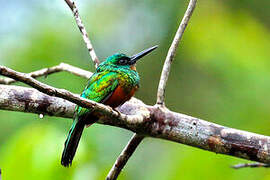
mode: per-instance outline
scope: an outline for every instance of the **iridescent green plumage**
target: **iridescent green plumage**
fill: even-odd
[[[85,98],[101,103],[112,106],[113,108],[120,105],[132,97],[134,93],[139,86],[140,79],[138,74],[134,68],[136,61],[156,48],[157,47],[152,47],[136,55],[129,57],[124,54],[116,54],[110,57],[105,61],[99,65],[96,71],[90,78],[87,85],[81,95],[81,97]],[[83,130],[85,125],[90,125],[96,122],[98,119],[92,111],[92,110],[76,106],[74,117],[74,120],[65,143],[65,147],[62,156],[61,164],[65,166],[71,165],[74,156],[81,136]]]

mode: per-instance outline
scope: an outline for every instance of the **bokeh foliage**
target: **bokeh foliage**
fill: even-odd
[[[270,135],[270,112],[270,63],[269,59],[270,39],[269,31],[270,1],[264,0],[259,2],[246,0],[238,1],[224,1],[205,0],[199,2],[178,50],[170,76],[166,94],[166,104],[170,109],[220,124],[266,135]],[[71,123],[69,119],[50,117],[46,116],[41,120],[37,115],[14,112],[0,111],[0,165],[4,179],[81,179],[104,179],[115,159],[131,136],[131,132],[117,128],[95,124],[85,131],[72,167],[68,169],[60,166],[60,158],[64,141]],[[137,65],[142,79],[140,91],[135,95],[149,104],[154,104],[158,82],[162,66],[168,48],[188,3],[187,0],[176,1],[152,0],[148,1],[136,0],[129,0],[91,1],[81,0],[77,2],[82,17],[98,55],[102,59],[116,52],[123,52],[130,55],[158,43],[160,48]],[[30,0],[16,0],[2,3],[3,14],[0,18],[0,63],[22,72],[28,72],[64,62],[92,71],[94,69],[70,11],[63,1],[46,0],[41,2]],[[253,169],[233,170],[228,166],[241,162],[247,161],[222,155],[218,155],[187,146],[161,140],[147,138],[139,147],[118,179],[187,179],[233,179],[237,180],[270,179],[270,173],[269,169]],[[64,88],[79,94],[87,80],[65,73],[58,73],[39,80],[60,88]]]

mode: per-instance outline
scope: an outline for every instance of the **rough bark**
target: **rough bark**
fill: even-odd
[[[270,137],[248,132],[226,127],[213,123],[179,113],[170,111],[169,109],[156,106],[152,106],[146,105],[141,101],[133,97],[132,99],[120,107],[119,111],[124,114],[129,115],[122,119],[102,116],[98,123],[115,126],[127,129],[145,136],[164,139],[192,146],[217,153],[225,154],[264,163],[270,163]],[[34,89],[24,87],[0,85],[0,109],[11,110],[56,116],[70,118],[72,117],[75,104],[60,98],[48,96]],[[138,116],[138,112],[146,114],[150,115],[143,118],[129,118]]]

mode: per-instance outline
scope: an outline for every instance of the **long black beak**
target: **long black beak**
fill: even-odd
[[[130,65],[132,65],[136,63],[137,61],[138,60],[144,56],[148,54],[154,50],[159,46],[157,45],[155,46],[154,46],[145,50],[144,50],[141,52],[132,56],[131,55],[130,61]]]

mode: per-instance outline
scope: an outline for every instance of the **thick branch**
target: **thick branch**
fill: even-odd
[[[270,137],[244,131],[234,129],[222,126],[179,113],[170,111],[170,110],[156,106],[149,106],[137,99],[133,98],[118,108],[120,112],[128,115],[127,118],[115,118],[111,116],[102,117],[98,122],[103,124],[115,126],[127,129],[142,135],[164,139],[192,146],[217,153],[225,154],[268,164],[270,163]],[[24,112],[39,113],[64,117],[72,117],[73,113],[71,112],[75,105],[67,101],[63,102],[64,101],[60,98],[48,96],[36,90],[29,88],[13,86],[0,85],[0,98],[0,109],[13,110]],[[139,118],[136,114],[149,114],[143,118]],[[131,117],[138,117],[136,118],[129,118]]]
[[[85,43],[91,58],[92,58],[93,61],[96,68],[97,68],[98,64],[100,63],[92,45],[86,30],[79,15],[79,13],[75,3],[70,0],[65,0],[65,1],[72,11],[78,27],[82,35],[83,39]]]
[[[74,66],[64,63],[60,63],[59,65],[48,68],[46,68],[35,71],[29,73],[27,74],[33,78],[37,78],[38,77],[50,75],[50,74],[58,72],[65,71],[80,77],[86,78],[88,79],[92,74],[91,72],[87,71],[84,70]],[[0,84],[11,84],[15,82],[16,82],[16,80],[9,78],[0,78]]]
[[[109,173],[107,177],[106,176],[106,180],[116,180],[121,171],[126,164],[129,159],[135,151],[138,146],[141,142],[143,140],[144,136],[139,135],[135,133],[130,140],[126,146],[118,157],[112,168]]]
[[[157,97],[157,104],[163,106],[165,105],[165,101],[164,103],[165,97],[165,89],[169,74],[172,62],[175,56],[177,48],[184,32],[188,23],[195,8],[197,0],[190,0],[188,7],[180,24],[173,41],[170,47],[164,63],[164,64],[158,88]]]
[[[40,92],[35,89],[16,86],[8,85],[0,85],[0,109],[5,110],[34,113],[47,115],[54,116],[69,118],[72,118],[74,113],[75,108],[75,104],[63,99],[49,96]]]

